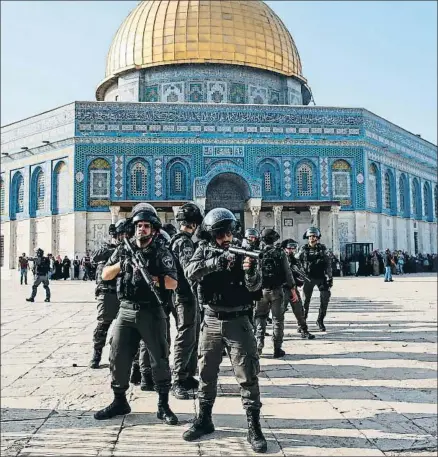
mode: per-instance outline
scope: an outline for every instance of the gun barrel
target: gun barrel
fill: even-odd
[[[228,250],[229,253],[246,257],[248,257],[259,260],[263,257],[263,253],[260,251],[251,251],[240,248],[234,247],[229,247]],[[218,252],[224,252],[224,250],[220,248],[219,248],[214,249]]]

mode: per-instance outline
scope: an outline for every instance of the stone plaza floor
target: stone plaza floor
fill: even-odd
[[[437,275],[420,274],[394,277],[394,283],[384,283],[382,278],[340,278],[335,280],[327,320],[327,334],[317,332],[315,323],[319,298],[316,290],[312,300],[309,324],[317,339],[310,341],[299,339],[292,312],[286,313],[285,342],[286,357],[273,360],[270,337],[261,360],[262,425],[268,444],[268,455],[289,456],[340,455],[363,456],[437,456]],[[1,281],[1,456],[78,455],[118,456],[181,455],[254,455],[246,439],[246,419],[240,402],[239,389],[227,360],[221,365],[220,390],[213,412],[216,432],[197,442],[187,443],[181,437],[198,408],[196,400],[180,401],[171,396],[171,407],[180,419],[180,426],[168,427],[156,419],[156,394],[131,387],[129,393],[132,414],[99,423],[92,414],[112,401],[112,394],[109,383],[108,344],[104,351],[102,369],[94,370],[89,368],[96,314],[93,283],[80,281],[51,281],[52,303],[44,303],[44,290],[40,286],[35,304],[24,301],[30,293],[30,286],[20,286],[18,277]]]

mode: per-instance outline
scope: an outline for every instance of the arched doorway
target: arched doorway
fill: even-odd
[[[245,203],[250,197],[250,190],[246,181],[239,176],[233,173],[222,173],[211,180],[206,190],[206,211],[209,211],[214,208],[219,207],[225,207],[234,213],[242,225],[242,229],[244,229],[244,219]]]

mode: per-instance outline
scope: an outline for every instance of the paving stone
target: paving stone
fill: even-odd
[[[295,318],[289,310],[286,316],[284,348],[287,354],[283,359],[274,359],[271,337],[267,337],[264,352],[260,360],[261,422],[268,444],[268,455],[285,456],[346,455],[369,456],[437,456],[437,356],[436,275],[408,275],[383,288],[382,278],[343,278],[336,280],[326,322],[327,333],[318,332],[315,323],[319,298],[317,290],[312,300],[309,321],[310,331],[315,333],[316,340],[302,340],[296,332]],[[240,397],[240,390],[228,358],[224,358],[220,371],[217,398],[213,411],[216,432],[190,444],[182,440],[182,433],[190,426],[198,409],[197,399],[182,401],[170,396],[170,405],[181,421],[178,426],[167,426],[156,418],[157,394],[130,387],[128,395],[133,413],[107,421],[95,421],[92,414],[112,402],[108,364],[109,346],[104,347],[101,369],[93,370],[88,367],[92,352],[92,334],[95,326],[96,312],[93,282],[52,282],[53,302],[28,304],[23,301],[29,290],[15,287],[14,279],[3,279],[1,317],[2,327],[1,456],[77,455],[108,456],[186,455],[209,456],[254,455],[247,441],[247,423]],[[176,330],[172,321],[173,338]]]

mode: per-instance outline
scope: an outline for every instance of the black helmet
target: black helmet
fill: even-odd
[[[303,236],[303,239],[308,239],[310,235],[315,235],[319,240],[321,237],[321,233],[318,227],[309,227],[306,231]]]
[[[190,202],[181,206],[178,211],[176,217],[176,221],[182,223],[188,223],[186,224],[194,223],[198,225],[198,226],[202,223],[203,219],[203,212],[199,206],[192,202]]]
[[[169,233],[165,230],[164,229],[160,229],[159,231],[160,235],[164,240],[166,244],[170,244],[171,242],[171,237]]]
[[[174,225],[170,223],[167,223],[162,226],[163,230],[172,238],[177,232],[177,231]]]
[[[298,247],[298,242],[293,239],[285,239],[281,244],[281,246],[283,249],[288,248],[293,248],[297,249]]]
[[[245,238],[247,239],[249,236],[253,236],[259,238],[260,238],[260,234],[258,230],[254,228],[249,228],[245,230],[244,237]]]
[[[274,230],[274,229],[267,228],[262,231],[261,235],[262,241],[268,244],[272,244],[279,240],[280,236],[279,233]]]
[[[203,221],[203,230],[207,231],[211,236],[215,236],[217,234],[227,232],[229,231],[234,232],[235,230],[237,221],[236,218],[232,212],[225,208],[216,208],[208,212]]]
[[[134,225],[138,222],[142,221],[146,222],[150,222],[152,224],[153,228],[157,230],[161,228],[161,222],[158,216],[157,212],[153,206],[147,203],[139,203],[133,208],[132,213],[132,222]]]
[[[110,224],[109,227],[109,235],[114,237],[115,235],[116,237],[116,224]]]
[[[116,235],[123,234],[128,234],[132,231],[130,225],[131,227],[131,225],[127,219],[123,218],[119,220],[118,220],[115,225],[115,231]]]
[[[37,248],[35,251],[36,255],[39,256],[43,256],[44,252],[44,250],[40,248]]]

